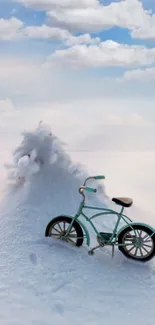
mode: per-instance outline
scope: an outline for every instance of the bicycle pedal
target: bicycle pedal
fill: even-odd
[[[100,244],[94,247],[90,250],[88,252],[89,255],[94,255],[94,251],[99,248],[100,248],[101,245]]]
[[[94,255],[94,251],[90,250],[88,252],[89,255]]]

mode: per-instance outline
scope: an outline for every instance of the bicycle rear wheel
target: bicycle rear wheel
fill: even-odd
[[[155,235],[150,228],[147,227],[142,225],[133,225],[132,228],[130,226],[125,228],[119,235],[118,238],[118,244],[125,245],[123,246],[118,246],[119,250],[128,258],[144,262],[151,260],[155,255]],[[136,242],[136,238],[137,236],[137,240]]]

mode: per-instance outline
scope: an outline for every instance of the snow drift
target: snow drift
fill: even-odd
[[[8,206],[8,200],[10,208],[12,203],[16,213],[15,225],[18,218],[18,221],[24,229],[29,228],[29,235],[31,231],[35,235],[43,236],[45,226],[48,219],[61,214],[75,214],[81,199],[77,189],[83,184],[84,180],[88,175],[83,166],[78,163],[73,163],[64,149],[64,143],[59,140],[55,135],[53,135],[49,126],[39,123],[39,126],[33,132],[22,132],[23,139],[20,145],[13,152],[13,164],[6,164],[6,168],[9,170],[8,175],[8,184],[6,194],[6,196],[2,205]],[[105,204],[108,198],[105,194],[104,186],[100,183],[95,181],[94,185],[98,190],[98,197],[90,192],[87,196],[87,200],[99,204],[104,204],[104,197],[105,199]],[[27,217],[27,213],[33,217]]]
[[[0,206],[0,225],[1,229],[0,244],[0,318],[3,325],[25,325],[32,324],[43,325],[60,324],[67,325],[73,322],[76,325],[87,324],[91,325],[104,323],[109,324],[124,322],[128,325],[137,322],[144,324],[153,325],[155,316],[153,299],[155,287],[154,278],[155,271],[153,263],[143,266],[126,261],[118,253],[112,262],[108,248],[104,252],[97,252],[94,257],[88,256],[86,247],[77,248],[51,239],[44,238],[45,228],[50,219],[61,214],[74,214],[81,200],[78,189],[88,175],[83,166],[73,163],[64,149],[63,143],[54,135],[49,127],[40,123],[36,130],[23,133],[23,140],[13,153],[13,163],[5,165],[8,169],[8,182],[3,200]],[[100,183],[95,182],[93,186],[98,188],[98,196],[91,194],[86,198],[92,203],[102,205],[110,204],[104,188]],[[98,225],[103,228],[104,222],[100,219]],[[107,220],[107,227],[110,226],[110,220]]]

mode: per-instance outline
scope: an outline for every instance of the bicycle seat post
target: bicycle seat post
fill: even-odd
[[[120,215],[122,215],[124,210],[124,209],[123,205],[121,208]]]

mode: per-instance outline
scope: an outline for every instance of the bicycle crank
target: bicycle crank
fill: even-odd
[[[99,245],[95,246],[95,247],[88,251],[89,256],[90,255],[94,255],[94,251],[99,248],[104,246],[104,244],[101,245],[103,246]]]
[[[99,245],[98,245],[94,247],[90,250],[88,252],[89,255],[94,255],[94,251],[99,248],[101,247],[102,248],[105,246],[112,246],[112,259],[114,256],[114,251],[115,245],[112,243],[105,242],[104,238],[100,236],[97,236],[97,240]]]

